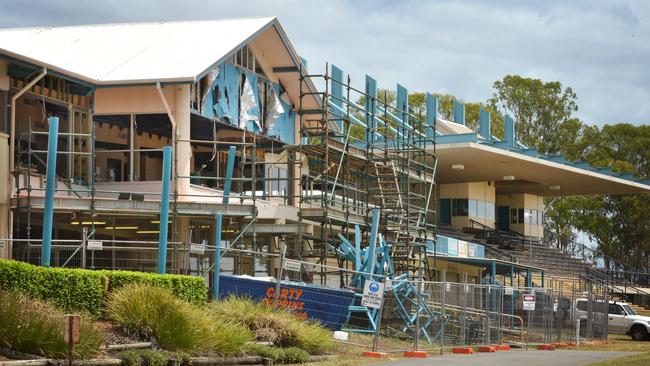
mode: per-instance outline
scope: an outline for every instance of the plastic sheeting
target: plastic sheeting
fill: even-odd
[[[246,73],[240,98],[239,128],[249,130],[255,132],[261,132],[260,118],[259,95],[257,85],[257,76]]]
[[[286,93],[282,91],[278,84],[270,83],[269,92],[265,101],[267,106],[264,120],[265,124],[262,129],[260,114],[261,105],[258,78],[254,73],[245,71],[232,64],[224,63],[219,66],[214,78],[212,73],[208,74],[208,80],[206,90],[202,95],[202,104],[201,113],[205,118],[217,119],[237,127],[260,134],[264,134],[276,138],[285,143],[291,144],[295,143],[295,125],[296,113],[292,108]],[[240,84],[242,85],[241,96],[240,95]],[[245,78],[242,84],[242,74]]]

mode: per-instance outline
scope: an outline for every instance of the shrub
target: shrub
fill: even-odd
[[[7,290],[23,294],[31,298],[50,301],[60,308],[67,310],[82,310],[95,315],[99,314],[104,292],[104,277],[101,273],[91,271],[41,267],[22,262],[14,261],[0,260],[0,289]]]
[[[310,354],[306,351],[300,348],[296,347],[289,347],[284,349],[284,363],[304,363],[310,361]]]
[[[167,366],[170,357],[168,353],[150,349],[138,349],[134,350],[127,350],[118,354],[118,358],[122,360],[122,366]]]
[[[271,346],[253,344],[249,346],[249,350],[262,357],[268,358],[273,360],[273,363],[300,363],[309,362],[310,356],[308,352],[299,348],[295,347],[280,348],[276,347],[269,347]]]
[[[164,275],[143,272],[123,271],[111,271],[105,270],[100,272],[108,278],[108,284],[107,291],[111,292],[116,289],[132,283],[139,283],[148,284],[170,289],[176,297],[194,304],[206,304],[208,296],[208,289],[203,278],[190,276],[168,274]]]
[[[211,303],[210,310],[215,317],[243,324],[253,332],[257,341],[271,342],[275,345],[281,347],[298,347],[312,354],[321,353],[333,347],[331,332],[317,323],[298,319],[285,309],[280,309],[254,302],[246,298],[232,296],[218,302]]]
[[[30,299],[25,296],[0,290],[0,345],[17,351],[45,356],[52,358],[66,358],[68,354],[68,347],[64,340],[64,312],[50,304],[39,300]],[[93,328],[92,323],[88,316],[82,316],[80,331],[80,344],[73,346],[73,354],[75,358],[85,358],[93,356],[98,353],[101,346],[104,342],[103,336],[101,332]]]
[[[0,260],[0,289],[8,290],[24,294],[30,297],[50,301],[59,307],[68,310],[81,310],[96,316],[101,315],[101,310],[108,293],[127,284],[134,283],[146,283],[170,289],[175,296],[195,304],[202,304],[206,302],[208,290],[204,280],[198,277],[175,275],[161,275],[149,273],[122,271],[96,271],[79,269],[50,268],[35,266],[24,262]]]
[[[273,360],[274,364],[283,362],[285,358],[284,350],[280,348],[263,345],[251,344],[253,345],[249,345],[249,350],[255,353],[256,355]]]
[[[169,350],[183,350],[195,352],[213,351],[222,354],[231,354],[241,350],[251,337],[250,332],[239,324],[219,320],[209,315],[208,310],[179,299],[168,289],[147,284],[130,284],[113,291],[109,296],[107,307],[107,315],[130,332],[145,338],[154,340],[163,348]]]

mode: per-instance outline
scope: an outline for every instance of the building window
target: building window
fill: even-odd
[[[517,214],[518,210],[516,208],[512,208],[514,209],[511,209],[511,216],[510,223],[513,224],[517,224],[518,222],[518,218],[517,220],[518,215]]]
[[[468,199],[453,199],[452,202],[452,216],[468,216],[469,212],[468,203]]]

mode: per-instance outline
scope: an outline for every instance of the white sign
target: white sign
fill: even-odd
[[[102,241],[90,240],[87,243],[87,249],[90,250],[96,250],[101,251],[103,248],[103,243]]]
[[[450,292],[451,290],[451,284],[449,283],[445,283],[445,291]]]
[[[205,245],[203,244],[197,244],[191,243],[190,246],[190,252],[191,254],[204,255],[205,249]]]
[[[361,302],[361,306],[365,306],[369,308],[380,309],[384,293],[384,283],[382,283],[370,280],[365,281],[363,296]]]
[[[0,240],[0,249],[4,248],[5,246],[5,242],[4,240]]]
[[[505,295],[513,295],[514,291],[513,287],[505,287]]]
[[[392,291],[392,281],[390,279],[386,279],[385,287],[385,291]]]
[[[526,311],[534,311],[535,309],[535,295],[533,294],[524,294],[523,297],[523,310]]]
[[[554,301],[553,308],[553,312],[557,312],[558,308],[558,298],[555,298]]]
[[[288,259],[286,259],[285,262],[285,269],[289,271],[293,271],[300,272],[301,270],[301,263],[297,261]]]

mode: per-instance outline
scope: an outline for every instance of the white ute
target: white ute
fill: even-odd
[[[628,334],[634,341],[650,340],[650,317],[638,315],[627,303],[610,301],[608,308],[608,332],[611,334]],[[588,299],[577,299],[575,306],[575,319],[579,319],[586,324],[588,311]],[[598,307],[598,302],[594,302],[595,307]]]

